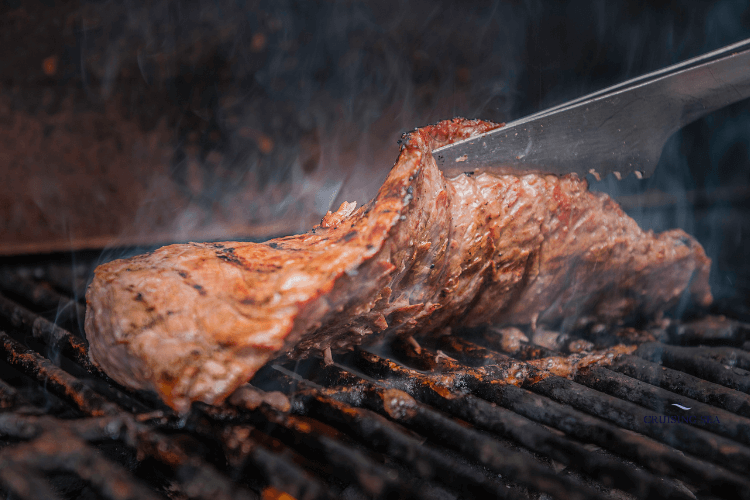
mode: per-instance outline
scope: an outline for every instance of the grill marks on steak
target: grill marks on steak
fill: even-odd
[[[86,329],[92,359],[117,381],[134,388],[155,389],[170,406],[185,412],[193,400],[216,404],[249,379],[267,361],[283,351],[297,357],[325,347],[347,348],[373,333],[403,334],[435,331],[454,322],[470,326],[484,323],[551,324],[585,315],[609,322],[631,314],[655,314],[675,303],[687,287],[697,302],[711,302],[708,280],[710,263],[699,244],[679,229],[657,235],[643,231],[605,195],[588,192],[586,182],[575,177],[464,175],[446,181],[431,157],[432,149],[497,127],[492,123],[455,119],[409,133],[396,164],[374,200],[359,209],[347,202],[308,233],[271,240],[262,244],[237,242],[173,245],[142,256],[101,265],[87,293]]]

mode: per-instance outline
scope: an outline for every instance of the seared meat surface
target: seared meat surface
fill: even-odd
[[[352,347],[373,334],[431,333],[453,323],[469,326],[487,323],[557,325],[562,321],[587,316],[608,323],[633,315],[655,315],[677,302],[686,289],[699,304],[711,303],[708,276],[710,263],[699,243],[678,229],[658,235],[643,231],[608,196],[589,192],[586,182],[579,177],[467,175],[446,180],[433,161],[432,149],[498,127],[492,123],[455,119],[414,131],[405,137],[400,156],[374,200],[359,209],[347,202],[308,233],[257,243],[238,242],[174,244],[151,253],[100,265],[87,293],[86,329],[92,360],[119,382],[133,388],[154,390],[173,408],[185,412],[193,400],[218,404],[270,359],[282,353],[297,357],[329,347],[336,349]]]

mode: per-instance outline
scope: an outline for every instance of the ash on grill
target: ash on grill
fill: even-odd
[[[320,359],[271,363],[219,408],[195,403],[190,414],[181,420],[151,394],[129,391],[108,378],[88,361],[85,342],[80,335],[85,304],[73,298],[83,296],[88,266],[15,264],[0,271],[0,494],[8,498],[208,499],[515,498],[547,499],[642,498],[750,498],[750,329],[747,324],[720,316],[706,316],[687,322],[672,321],[637,329],[592,327],[573,333],[485,328],[427,340],[393,342],[335,356],[331,365]]]

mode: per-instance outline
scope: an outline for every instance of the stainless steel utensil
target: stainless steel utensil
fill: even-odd
[[[706,114],[750,96],[750,38],[707,54],[619,84],[509,123],[499,129],[437,149],[432,153],[440,167],[449,177],[469,170],[474,172],[519,173],[533,172],[563,174],[575,172],[581,175],[592,174],[599,179],[611,173],[620,178],[632,172],[641,178],[652,175],[666,141],[675,131]]]

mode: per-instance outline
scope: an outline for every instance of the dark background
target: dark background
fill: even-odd
[[[49,223],[50,232],[77,248],[107,244],[112,256],[127,241],[154,243],[210,237],[268,236],[305,229],[344,200],[369,200],[397,156],[397,138],[405,131],[455,115],[505,122],[604,87],[750,37],[750,9],[746,1],[568,2],[532,0],[452,2],[412,1],[117,1],[81,2],[4,0],[0,7],[0,98],[0,124],[7,123],[5,153],[0,159],[6,187],[2,208],[22,223],[0,229],[4,241],[45,238],[45,231],[29,231]],[[744,101],[703,118],[677,133],[667,144],[654,177],[642,181],[605,179],[591,187],[612,193],[641,225],[658,231],[679,226],[698,238],[714,260],[713,287],[719,297],[747,300],[750,295],[750,213],[748,201],[750,190],[750,103]],[[84,160],[58,160],[57,150],[31,166],[6,152],[15,147],[25,155],[30,147],[13,125],[21,120],[40,121],[40,150],[49,136],[86,152],[105,143],[115,145]],[[35,168],[54,184],[64,177],[77,186],[76,197],[58,195],[56,206],[34,191],[50,187],[17,183]],[[66,210],[70,212],[61,223],[50,223]],[[102,179],[112,179],[103,196]],[[101,118],[101,125],[83,126]]]

